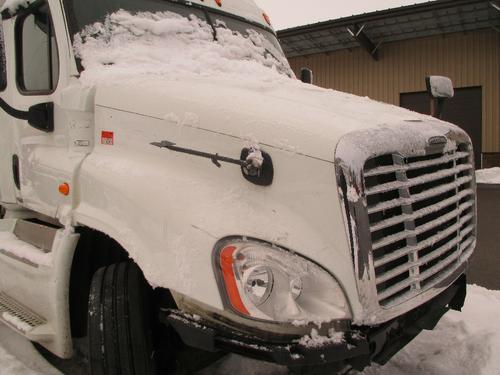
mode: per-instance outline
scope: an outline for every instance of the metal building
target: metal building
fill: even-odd
[[[429,113],[430,100],[426,92],[425,77],[429,75],[442,75],[450,77],[457,88],[455,98],[448,102],[443,115],[444,119],[457,124],[469,132],[475,146],[478,167],[500,166],[500,0],[438,0],[421,4],[354,16],[280,31],[278,35],[294,71],[298,74],[302,67],[312,68],[314,75],[314,83],[320,86],[353,93],[425,113]]]

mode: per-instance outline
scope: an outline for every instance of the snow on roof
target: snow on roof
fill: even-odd
[[[478,170],[476,172],[476,181],[477,183],[486,184],[500,184],[500,167],[496,167],[494,168]]]
[[[185,75],[210,76],[231,75],[261,77],[272,80],[283,80],[293,75],[287,60],[275,46],[260,33],[252,29],[246,37],[223,27],[217,27],[217,40],[214,40],[213,30],[206,22],[194,16],[187,18],[171,12],[143,12],[134,14],[121,10],[108,16],[105,22],[87,26],[84,30],[75,36],[74,48],[85,69],[80,79],[83,83],[89,85],[100,83],[113,82],[143,75],[166,76],[177,79]]]

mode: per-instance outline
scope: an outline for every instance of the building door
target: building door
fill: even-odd
[[[448,100],[445,104],[442,119],[457,125],[467,132],[471,138],[474,147],[476,168],[481,168],[482,136],[482,87],[473,87],[471,88],[465,88],[455,89],[455,97]],[[430,114],[430,99],[427,92],[418,92],[416,93],[404,93],[400,95],[400,106],[419,113]]]

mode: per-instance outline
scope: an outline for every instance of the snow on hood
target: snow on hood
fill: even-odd
[[[333,161],[335,147],[340,137],[348,132],[380,126],[418,126],[413,122],[418,121],[438,126],[443,123],[433,118],[361,97],[304,84],[290,77],[291,73],[287,60],[267,53],[272,47],[263,36],[255,32],[246,37],[226,29],[218,29],[218,40],[214,41],[211,27],[196,17],[187,18],[171,13],[140,13],[133,15],[123,10],[108,16],[106,22],[89,26],[75,37],[75,49],[85,69],[80,78],[82,85],[97,87],[96,104],[103,106],[163,119],[175,117],[182,118],[188,113],[200,120],[192,126],[327,160]]]

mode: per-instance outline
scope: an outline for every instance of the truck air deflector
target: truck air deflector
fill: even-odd
[[[208,159],[218,168],[222,167],[221,163],[226,163],[240,166],[245,179],[254,184],[262,186],[268,186],[272,184],[274,173],[274,169],[270,155],[262,150],[257,146],[253,146],[248,148],[244,148],[241,153],[240,159],[238,159],[222,156],[217,153],[210,153],[178,146],[174,143],[169,141],[151,142],[152,146],[168,149],[172,151]]]

